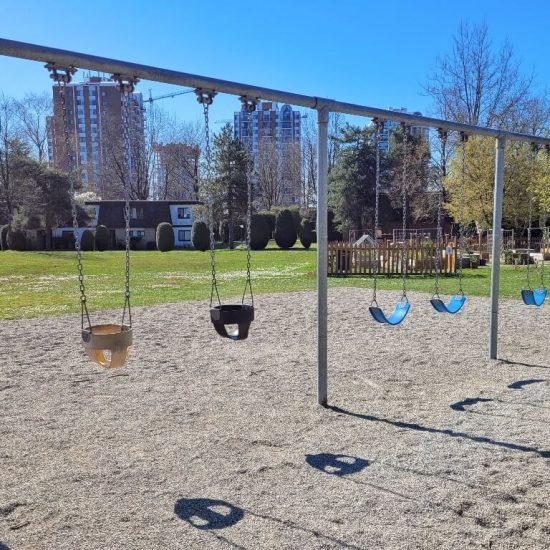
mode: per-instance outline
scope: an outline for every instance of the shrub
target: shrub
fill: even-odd
[[[88,229],[83,231],[80,241],[80,249],[83,251],[93,251],[95,244],[95,239],[94,235],[92,231]]]
[[[7,225],[3,225],[5,226],[0,227],[0,249],[3,250],[8,250],[7,235],[8,234],[9,226]]]
[[[192,228],[192,241],[194,248],[201,251],[205,251],[209,249],[210,245],[210,233],[207,224],[203,221],[194,221]]]
[[[7,236],[7,242],[8,246],[11,250],[18,251],[25,251],[27,246],[26,236],[24,232],[17,230],[12,231],[8,231]]]
[[[261,250],[266,248],[270,238],[270,232],[269,223],[266,216],[262,214],[253,214],[251,220],[251,240],[250,245],[252,250]]]
[[[175,240],[173,228],[171,224],[167,222],[162,222],[157,226],[156,233],[156,241],[157,249],[162,252],[170,251],[174,249]]]
[[[148,241],[146,244],[146,250],[150,251],[154,251],[156,248],[156,243],[153,241]]]
[[[302,245],[305,249],[309,249],[313,241],[313,223],[307,220],[304,220],[301,226],[299,236],[300,241]]]
[[[270,239],[273,234],[275,230],[276,218],[276,213],[272,211],[263,211],[259,213],[265,217],[269,227]]]
[[[275,232],[275,241],[280,248],[287,249],[292,247],[295,243],[297,239],[297,234],[295,229],[293,216],[289,209],[285,209],[277,214]]]
[[[103,251],[108,250],[110,243],[110,235],[109,230],[106,226],[102,225],[98,225],[96,229],[95,236],[95,249],[99,251]]]

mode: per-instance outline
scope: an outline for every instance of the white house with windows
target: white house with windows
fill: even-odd
[[[202,205],[199,201],[182,200],[176,201],[160,201],[139,200],[130,202],[130,236],[133,249],[152,250],[156,249],[155,239],[157,226],[163,222],[168,222],[173,226],[176,248],[192,248],[191,232],[194,219],[193,206]],[[91,210],[93,215],[87,227],[79,228],[80,233],[86,229],[94,230],[99,225],[105,225],[110,231],[112,248],[123,248],[125,241],[125,227],[124,210],[125,202],[121,200],[108,200],[104,201],[92,201],[85,203]],[[60,237],[72,235],[73,229],[69,227],[53,229],[53,237]]]

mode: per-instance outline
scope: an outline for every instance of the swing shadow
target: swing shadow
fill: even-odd
[[[400,428],[419,432],[444,435],[453,438],[465,439],[477,443],[487,444],[511,450],[536,454],[543,458],[550,458],[550,450],[542,450],[534,447],[496,440],[485,436],[476,436],[464,432],[460,432],[450,429],[443,429],[424,426],[419,424],[400,421],[396,421],[381,417],[349,411],[340,407],[329,405],[327,408],[337,413],[357,418],[371,422],[378,422]]]
[[[177,516],[199,530],[208,531],[218,539],[239,550],[246,550],[246,548],[224,537],[215,531],[233,526],[244,518],[245,514],[254,517],[279,524],[287,528],[298,530],[312,535],[316,538],[349,550],[363,550],[363,548],[346,542],[329,535],[322,534],[318,530],[300,526],[292,520],[283,520],[271,515],[253,512],[236,506],[226,501],[207,498],[197,498],[193,499],[181,498],[175,503],[174,511]]]
[[[520,380],[512,383],[507,386],[507,388],[514,390],[521,390],[525,388],[523,387],[530,385],[540,383],[547,381],[546,379],[527,379],[525,380]]]

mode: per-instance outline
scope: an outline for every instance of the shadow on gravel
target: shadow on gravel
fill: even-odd
[[[544,365],[533,364],[517,361],[505,359],[500,359],[499,357],[498,361],[505,364],[510,365],[530,368],[549,369],[550,369],[550,366]]]
[[[223,529],[234,525],[242,519],[244,515],[244,511],[228,502],[222,500],[202,498],[194,499],[188,499],[182,498],[177,501],[174,508],[175,514],[181,519],[187,522],[194,527],[201,530],[208,530]]]
[[[463,407],[473,405],[479,403],[490,402],[494,400],[487,398],[466,398],[465,400],[450,405],[450,408],[456,411],[463,411],[467,410]]]
[[[526,379],[528,380],[523,380],[517,381],[506,386],[510,389],[516,390],[520,390],[524,388],[525,386],[533,384],[542,383],[546,381],[545,379]]]
[[[326,453],[321,453],[314,455],[306,455],[306,463],[315,468],[325,473],[341,477],[359,472],[369,465],[369,461],[361,458],[347,455]]]
[[[363,550],[363,548],[331,536],[322,534],[317,530],[301,526],[293,521],[280,519],[270,515],[253,512],[233,505],[226,501],[206,498],[188,499],[182,498],[177,501],[174,507],[175,514],[181,519],[198,529],[208,531],[227,528],[232,526],[239,522],[245,514],[264,520],[276,523],[288,529],[295,529],[312,535],[316,538],[322,539],[338,547],[353,550]],[[226,543],[232,547],[241,550],[247,550],[246,548],[214,532],[212,534],[219,540]]]
[[[327,408],[337,413],[350,416],[372,422],[379,422],[396,427],[420,432],[444,435],[450,437],[455,438],[466,439],[474,442],[492,445],[516,451],[534,453],[543,458],[550,458],[550,450],[543,450],[533,447],[507,442],[495,440],[484,436],[476,436],[463,432],[459,432],[449,429],[442,429],[423,426],[418,424],[392,420],[372,415],[357,413],[346,410],[336,406],[328,406]]]

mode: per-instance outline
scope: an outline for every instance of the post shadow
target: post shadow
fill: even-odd
[[[462,401],[451,404],[450,408],[456,411],[460,411],[464,412],[467,410],[463,407],[478,404],[476,403],[491,402],[494,400],[489,398],[484,398],[476,397],[474,398],[467,398]]]
[[[524,362],[505,359],[499,358],[498,361],[505,364],[509,365],[516,366],[531,368],[546,369],[550,369],[550,366],[544,365],[533,364]]]
[[[330,406],[326,407],[337,413],[357,418],[371,422],[377,422],[404,429],[425,433],[439,434],[454,438],[459,438],[468,440],[477,443],[487,444],[511,450],[536,454],[543,458],[550,458],[550,450],[542,450],[534,447],[507,442],[495,440],[485,436],[475,436],[464,432],[460,432],[449,429],[443,429],[424,426],[419,424],[400,421],[396,421],[381,417],[360,413],[352,412],[337,406]]]

